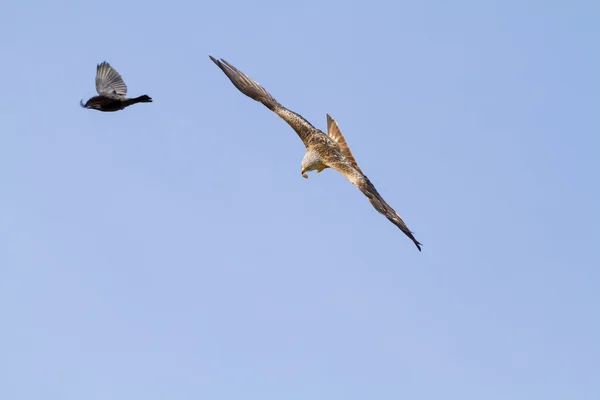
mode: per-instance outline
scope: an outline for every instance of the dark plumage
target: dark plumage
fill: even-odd
[[[152,102],[152,98],[147,95],[143,95],[135,98],[127,98],[127,87],[119,73],[106,62],[97,65],[96,84],[96,89],[99,95],[91,98],[84,104],[81,99],[80,105],[85,108],[106,112],[112,112],[121,110],[133,104],[144,102]]]
[[[395,210],[383,199],[374,186],[358,165],[337,123],[331,116],[327,114],[328,135],[316,128],[300,115],[288,109],[282,105],[265,89],[251,78],[223,59],[218,60],[213,57],[209,56],[212,61],[221,69],[237,89],[247,96],[261,103],[279,116],[291,126],[298,135],[306,147],[306,153],[302,162],[302,176],[308,178],[305,172],[314,170],[321,172],[329,167],[342,174],[364,194],[376,210],[383,215],[413,241],[416,247],[421,251],[421,243],[415,237]]]

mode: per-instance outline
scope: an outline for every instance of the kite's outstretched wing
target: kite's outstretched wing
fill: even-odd
[[[284,120],[293,128],[306,146],[308,148],[311,136],[315,134],[324,134],[316,128],[300,115],[288,109],[282,105],[265,89],[257,82],[252,79],[232,65],[223,59],[218,60],[211,56],[208,57],[221,69],[239,91],[251,98],[261,103],[281,117]]]
[[[127,87],[119,73],[106,62],[97,65],[96,84],[96,89],[98,94],[112,96],[116,95],[123,97],[127,95]]]
[[[328,136],[335,141],[339,148],[342,154],[348,159],[355,169],[362,173],[362,172],[357,163],[336,121],[327,113],[327,122]]]
[[[417,240],[399,215],[381,196],[365,174],[349,163],[331,163],[329,166],[342,174],[352,183],[365,195],[376,210],[383,215],[403,232],[407,236],[414,242],[414,243],[420,252],[422,244]]]
[[[414,242],[419,251],[421,251],[421,244],[414,236],[397,212],[390,206],[386,202],[377,191],[375,187],[365,175],[364,178],[364,182],[357,186],[362,193],[366,196],[377,211],[382,214],[402,231],[407,236]]]

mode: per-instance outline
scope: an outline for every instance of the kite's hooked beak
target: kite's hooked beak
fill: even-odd
[[[306,171],[305,167],[304,169],[303,167],[301,171],[302,177],[303,177],[307,179],[308,177],[309,176],[305,173]]]

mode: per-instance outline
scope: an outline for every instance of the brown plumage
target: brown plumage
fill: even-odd
[[[357,163],[336,121],[327,113],[327,122],[328,136],[335,141],[339,148],[342,153],[354,167],[357,170],[362,173],[362,172]]]
[[[421,251],[421,245],[395,210],[387,204],[367,177],[359,167],[337,123],[331,116],[327,115],[328,131],[327,135],[312,125],[300,115],[286,108],[276,101],[274,97],[259,84],[229,63],[223,59],[217,60],[213,57],[209,56],[212,61],[223,71],[237,89],[247,96],[261,103],[278,115],[291,126],[298,135],[306,147],[306,153],[302,161],[302,176],[308,178],[305,172],[313,170],[320,172],[327,168],[332,168],[342,174],[366,196],[376,210],[388,219],[413,241],[417,248]]]
[[[127,98],[127,87],[119,73],[106,62],[97,65],[96,84],[96,89],[99,95],[91,98],[84,104],[81,100],[80,105],[85,108],[106,112],[112,112],[121,110],[131,105],[142,102],[152,102],[152,98],[147,95],[143,95],[135,98]]]

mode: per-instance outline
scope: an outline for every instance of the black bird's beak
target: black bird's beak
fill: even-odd
[[[82,108],[86,108],[82,100],[80,100],[80,105]]]

